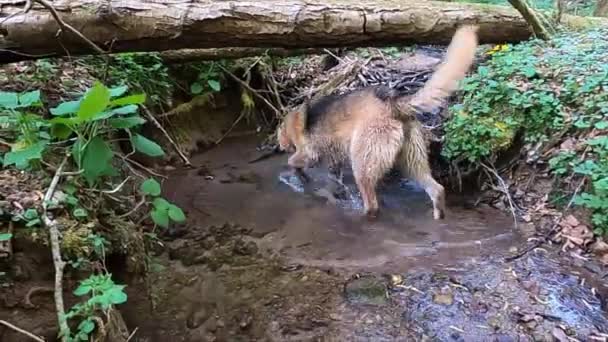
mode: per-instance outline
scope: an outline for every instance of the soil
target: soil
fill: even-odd
[[[324,167],[310,171],[311,182],[299,184],[284,171],[285,154],[250,164],[260,153],[256,148],[258,137],[226,139],[221,145],[192,159],[195,169],[175,169],[163,186],[163,193],[187,212],[188,224],[168,230],[153,257],[150,275],[143,280],[126,272],[118,261],[110,264],[117,282],[127,283],[128,303],[119,307],[129,329],[137,329],[131,341],[532,341],[605,340],[608,327],[605,278],[608,272],[594,261],[575,259],[549,246],[508,263],[503,259],[523,246],[533,231],[533,226],[514,226],[508,214],[485,206],[474,206],[474,200],[450,194],[446,221],[432,220],[430,200],[415,184],[390,176],[380,187],[382,214],[375,222],[361,216],[360,199],[350,175],[345,178],[346,189],[331,182]],[[33,299],[39,308],[28,308],[21,299],[30,287],[52,285],[52,274],[33,274],[5,284],[0,297],[0,316],[50,340],[54,320],[51,295],[43,291]],[[0,341],[28,341],[24,337],[0,326]],[[12,264],[25,269],[40,267],[41,260],[26,259]],[[16,256],[26,248],[15,245]]]

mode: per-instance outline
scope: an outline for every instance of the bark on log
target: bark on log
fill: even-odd
[[[594,11],[593,15],[599,17],[608,17],[608,0],[598,0],[596,7]]]
[[[204,60],[237,59],[247,57],[260,56],[266,54],[270,56],[283,57],[288,57],[309,54],[325,54],[324,49],[319,48],[299,49],[271,48],[219,48],[215,49],[184,49],[161,52],[160,56],[165,63],[183,63]]]
[[[160,51],[187,48],[254,47],[310,48],[315,47],[370,46],[419,43],[448,43],[457,27],[466,23],[474,23],[480,26],[479,35],[481,43],[515,42],[527,39],[531,33],[525,20],[510,7],[412,0],[371,0],[363,2],[353,2],[349,0],[288,0],[284,1],[264,0],[252,1],[186,0],[57,0],[52,2],[64,21],[76,28],[92,41],[111,52]],[[24,1],[11,0],[0,3],[0,63],[35,58],[31,55],[69,55],[88,54],[94,52],[78,38],[68,32],[58,35],[59,26],[48,11],[36,3],[28,13],[22,13]],[[578,25],[594,24],[604,19],[579,19]]]

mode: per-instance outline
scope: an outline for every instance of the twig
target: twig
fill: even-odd
[[[138,162],[134,160],[130,159],[128,155],[124,155],[117,153],[123,160],[134,165],[151,174],[164,179],[167,179],[168,177],[164,175],[158,173],[145,166]]]
[[[30,289],[27,293],[24,299],[24,306],[27,308],[36,308],[36,304],[35,306],[31,301],[31,297],[40,292],[54,292],[54,289],[50,287],[45,287],[35,286]]]
[[[100,192],[107,194],[113,194],[117,192],[127,183],[131,176],[127,176],[117,187],[111,190],[103,190]]]
[[[225,137],[229,135],[234,128],[244,117],[247,112],[247,110],[243,109],[241,112],[241,113],[238,118],[234,121],[230,128],[223,134],[223,136],[218,139],[215,143],[217,145],[222,141],[223,141]]]
[[[247,163],[251,164],[267,159],[271,157],[282,153],[278,147],[277,145],[273,150],[265,153],[252,160],[251,160]]]
[[[52,4],[45,0],[32,0],[37,3],[38,3],[50,11],[52,16],[61,28],[62,30],[66,30],[77,36],[94,50],[98,53],[104,55],[106,54],[106,52],[76,29],[61,19],[57,11]]]
[[[281,113],[282,112],[278,109],[271,103],[248,84],[236,76],[231,72],[221,65],[218,64],[218,67],[227,74],[233,79],[253,93],[256,97],[260,99],[267,105],[280,117]]]
[[[142,196],[141,200],[137,203],[135,207],[133,208],[128,212],[118,216],[120,218],[127,217],[134,213],[135,212],[142,206],[144,205],[146,201],[146,197],[144,196]]]
[[[14,325],[6,321],[2,320],[0,320],[0,324],[1,324],[11,329],[29,337],[34,340],[40,342],[45,342],[44,339]]]
[[[174,141],[166,130],[154,116],[150,111],[145,105],[141,105],[146,115],[154,124],[165,136],[167,139],[171,144],[180,157],[184,162],[186,166],[192,166],[192,165],[190,161],[181,150],[175,141]]]
[[[584,184],[587,178],[583,178],[575,190],[570,200],[567,205],[553,224],[552,228],[532,245],[520,252],[512,256],[508,257],[504,259],[507,263],[513,261],[522,257],[533,250],[538,248],[548,241],[549,239],[561,229],[559,224],[564,215],[571,207],[574,202],[576,196]]]
[[[507,197],[512,214],[514,222],[514,226],[516,227],[518,226],[517,215],[513,201],[509,192],[509,190],[505,182],[502,178],[494,168],[491,168],[483,163],[480,164],[486,169],[486,170],[494,175],[501,185],[502,187],[502,191],[505,195]]]
[[[126,342],[129,342],[134,336],[138,330],[139,327],[136,327],[131,333],[127,339]]]
[[[60,234],[57,222],[50,219],[47,214],[48,204],[52,198],[61,177],[62,171],[68,159],[69,155],[66,155],[57,169],[42,202],[42,221],[49,231],[54,268],[55,268],[55,282],[54,295],[56,311],[61,334],[62,334],[62,340],[66,341],[69,328],[65,316],[65,311],[63,299],[63,289],[62,285],[65,263],[62,259],[61,255],[59,238]]]

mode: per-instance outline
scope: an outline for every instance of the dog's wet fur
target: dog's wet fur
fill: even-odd
[[[323,159],[327,161],[331,175],[336,181],[341,182],[344,163],[350,161],[356,182],[364,203],[365,213],[368,217],[375,217],[379,211],[376,188],[378,182],[392,167],[397,166],[405,176],[419,183],[425,190],[433,202],[433,217],[442,220],[445,216],[445,190],[432,176],[428,160],[427,146],[422,126],[416,118],[416,112],[433,110],[457,89],[458,82],[463,79],[473,62],[477,45],[477,27],[465,26],[457,30],[448,49],[445,60],[421,90],[410,96],[400,94],[386,86],[368,87],[344,94],[326,96],[312,103],[306,103],[299,110],[289,113],[278,128],[279,148],[293,153],[288,160],[289,165],[300,172],[306,168],[314,166]]]

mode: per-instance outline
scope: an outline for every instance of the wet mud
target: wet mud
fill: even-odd
[[[533,231],[532,227],[520,226],[515,228],[509,215],[488,207],[472,207],[466,198],[449,193],[446,220],[433,221],[430,201],[418,186],[394,176],[388,178],[379,188],[382,214],[373,222],[362,216],[360,199],[351,177],[347,174],[344,188],[331,181],[323,167],[309,171],[310,183],[298,184],[285,170],[286,154],[250,164],[260,153],[256,149],[257,137],[230,139],[193,159],[196,169],[174,170],[163,186],[163,195],[185,209],[188,223],[167,232],[151,260],[149,277],[143,280],[123,272],[114,272],[118,282],[126,282],[129,299],[120,309],[129,328],[137,330],[131,341],[571,341],[603,341],[608,335],[608,319],[606,313],[606,270],[592,261],[575,259],[549,247],[528,254],[512,262],[505,262],[503,257],[522,247]],[[0,335],[2,341],[21,341],[16,335]]]

